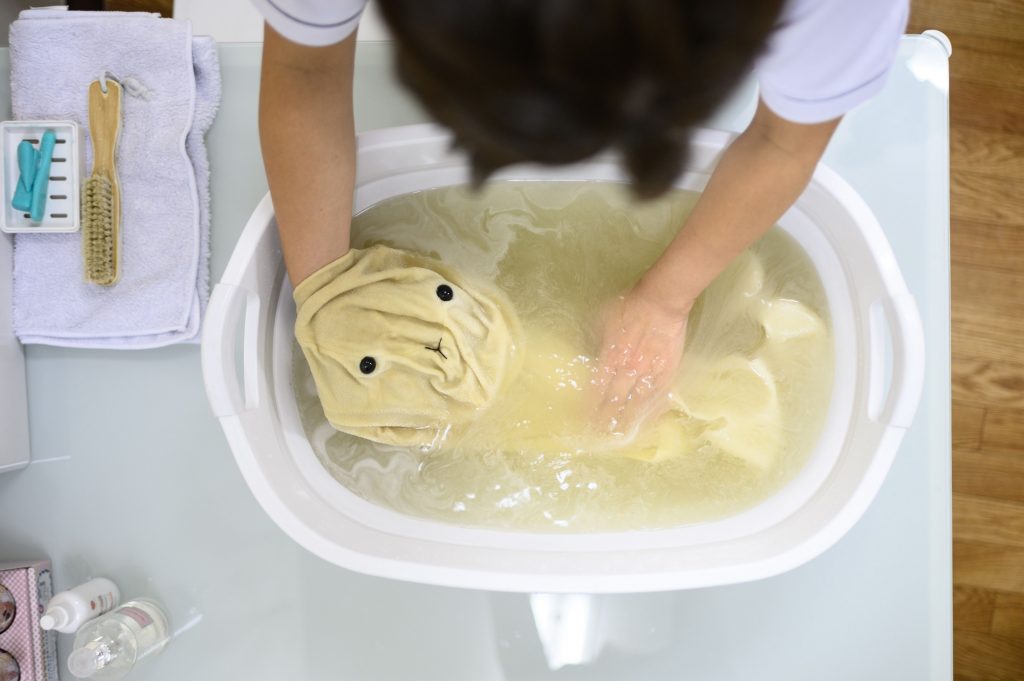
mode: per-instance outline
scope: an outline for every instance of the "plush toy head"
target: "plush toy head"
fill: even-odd
[[[448,426],[466,422],[480,409],[489,405],[501,386],[512,361],[518,327],[511,309],[499,292],[464,281],[429,257],[376,245],[364,250],[353,250],[300,283],[293,294],[298,308],[295,334],[309,364],[327,420],[339,430],[382,443],[402,445],[429,445]]]

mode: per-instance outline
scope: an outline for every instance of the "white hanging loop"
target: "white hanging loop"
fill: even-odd
[[[121,81],[121,85],[130,96],[136,97],[146,101],[150,100],[151,91],[143,84],[138,80],[132,77],[127,77]]]
[[[108,79],[118,83],[128,95],[147,101],[151,98],[152,91],[137,79],[133,77],[129,77],[121,79],[109,71],[104,71],[99,78],[101,90],[105,95],[107,92],[107,81]]]

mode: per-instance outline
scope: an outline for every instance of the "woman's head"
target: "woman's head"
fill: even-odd
[[[557,164],[578,161],[610,147],[621,153],[639,196],[654,196],[667,189],[683,167],[689,130],[706,119],[745,74],[775,26],[783,0],[412,0],[380,0],[381,8],[396,40],[399,75],[438,120],[452,129],[458,144],[469,152],[478,181],[502,166],[524,161]]]

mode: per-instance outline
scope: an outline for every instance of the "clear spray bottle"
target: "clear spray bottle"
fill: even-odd
[[[68,669],[75,677],[94,679],[98,681],[115,681],[122,678],[141,660],[159,653],[165,646],[168,640],[168,627],[166,617],[158,604],[148,599],[137,599],[125,603],[115,610],[83,625],[76,635],[73,649],[68,659]]]

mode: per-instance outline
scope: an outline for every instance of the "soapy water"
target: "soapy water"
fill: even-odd
[[[354,218],[353,247],[382,244],[432,255],[470,279],[493,282],[507,295],[523,326],[525,366],[481,417],[429,450],[376,444],[335,430],[326,421],[304,358],[296,346],[293,355],[293,382],[304,430],[319,460],[338,482],[365,499],[411,515],[472,526],[535,531],[607,531],[666,527],[734,515],[765,499],[794,476],[807,459],[821,431],[828,408],[833,372],[833,350],[824,290],[810,260],[795,241],[775,227],[722,274],[700,297],[690,316],[683,362],[669,402],[669,415],[651,421],[632,439],[596,435],[588,409],[601,331],[597,312],[611,299],[629,289],[664,250],[696,202],[697,193],[677,191],[657,201],[634,205],[623,186],[607,183],[494,183],[478,195],[457,187],[423,191],[388,199]]]

